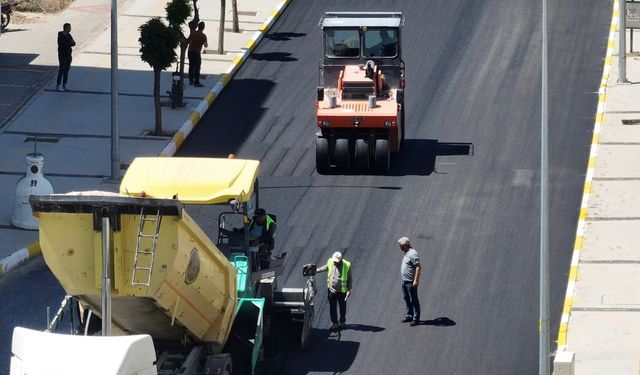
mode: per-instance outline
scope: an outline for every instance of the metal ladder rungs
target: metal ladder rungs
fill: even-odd
[[[151,280],[155,255],[160,227],[161,219],[160,210],[159,208],[155,214],[155,218],[151,219],[147,218],[147,215],[144,211],[144,206],[141,210],[139,220],[139,229],[137,237],[136,249],[135,253],[132,278],[131,281],[131,285],[140,285],[149,286]],[[151,251],[141,250],[141,241],[144,239],[152,239]],[[144,227],[146,222],[154,222],[154,234],[144,234]],[[136,275],[138,271],[143,272],[148,272],[146,282],[137,281]],[[141,262],[149,264],[147,266],[141,266],[137,264],[140,260],[139,256],[150,256],[150,259],[148,258]]]

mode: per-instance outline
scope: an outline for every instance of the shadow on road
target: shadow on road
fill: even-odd
[[[439,317],[434,319],[428,320],[424,320],[420,321],[420,325],[427,325],[441,327],[447,327],[456,325],[456,322],[446,317]]]
[[[365,332],[380,332],[385,330],[385,328],[383,327],[359,324],[346,324],[342,329],[342,331],[349,330]]]
[[[291,53],[285,52],[269,52],[267,53],[253,53],[249,58],[253,60],[264,61],[269,61],[286,62],[297,61],[297,58],[291,57]]]
[[[405,142],[399,154],[392,155],[390,175],[396,176],[413,175],[430,175],[436,171],[436,161],[439,156],[452,156],[465,155],[472,156],[474,152],[474,145],[471,143],[462,143],[442,142],[432,139],[405,139]]]
[[[271,33],[267,34],[264,38],[276,41],[287,41],[292,39],[293,38],[301,37],[306,36],[306,33],[283,32],[282,32],[274,32],[276,33]]]

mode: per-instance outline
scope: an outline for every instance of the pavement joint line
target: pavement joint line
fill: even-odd
[[[83,178],[106,178],[111,176],[105,175],[85,175],[81,174],[61,173],[47,173],[47,176],[56,177],[60,177]],[[22,172],[0,171],[0,175],[22,176],[26,175],[24,174],[26,173]]]
[[[640,145],[640,142],[601,142],[600,145],[630,145],[635,146]]]
[[[640,220],[640,217],[590,217],[586,220],[589,221],[635,221]]]
[[[617,265],[634,264],[640,264],[640,260],[582,260],[581,263],[588,264],[613,264]]]
[[[213,104],[220,94],[222,90],[230,81],[247,59],[264,36],[282,13],[286,7],[292,0],[282,0],[271,13],[271,15],[259,28],[260,31],[255,34],[247,44],[249,47],[235,57],[225,72],[218,77],[218,80],[207,94],[201,101],[194,112],[185,120],[180,128],[160,153],[159,156],[170,157],[174,155],[193,129],[198,125],[199,121]]]
[[[35,132],[15,131],[8,130],[3,132],[3,134],[16,135],[20,135],[37,137],[48,138],[93,138],[102,139],[111,138],[111,135],[87,134],[61,133],[39,133]],[[135,140],[161,140],[170,138],[169,136],[157,135],[148,135],[128,136],[124,135],[119,137],[122,139]]]
[[[578,312],[640,312],[640,307],[629,308],[617,307],[575,307],[574,306],[573,311]]]
[[[572,311],[576,311],[572,305],[576,290],[576,283],[581,252],[584,244],[584,231],[587,219],[587,212],[598,152],[598,148],[600,137],[601,126],[605,124],[604,119],[605,114],[608,83],[613,61],[613,55],[616,44],[615,39],[618,28],[619,0],[614,0],[608,41],[606,55],[604,60],[602,77],[600,87],[598,91],[598,102],[593,134],[584,186],[580,212],[576,231],[576,235],[565,297],[557,339],[557,352],[566,351],[570,318]]]
[[[78,93],[82,94],[105,95],[111,95],[111,92],[103,91],[99,91],[77,90],[68,90],[59,93]],[[124,96],[143,97],[147,97],[151,98],[154,95],[150,94],[125,93],[118,93],[118,96]],[[183,96],[184,99],[198,100],[202,99],[199,97],[195,97]],[[60,91],[55,89],[45,89],[42,91],[49,92],[54,92],[56,93]],[[161,98],[169,98],[169,95],[160,95]]]
[[[595,181],[640,181],[640,177],[599,177],[592,179]]]

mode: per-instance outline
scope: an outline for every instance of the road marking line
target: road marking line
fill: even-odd
[[[593,179],[600,136],[601,127],[604,123],[604,116],[606,104],[607,88],[610,73],[613,61],[613,55],[616,44],[615,39],[618,28],[619,0],[614,0],[609,37],[607,45],[606,57],[604,61],[602,80],[598,92],[598,102],[590,153],[584,185],[582,202],[578,221],[574,246],[567,287],[560,326],[557,339],[558,351],[566,350],[570,318],[572,311],[572,304],[575,297],[576,287],[576,283],[578,276],[580,255],[584,245],[584,231],[586,224],[588,204],[591,193]]]

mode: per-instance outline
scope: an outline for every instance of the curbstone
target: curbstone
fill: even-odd
[[[18,250],[12,254],[0,260],[0,278],[9,272],[15,269],[29,260],[41,254],[41,250],[38,240],[25,247]]]

